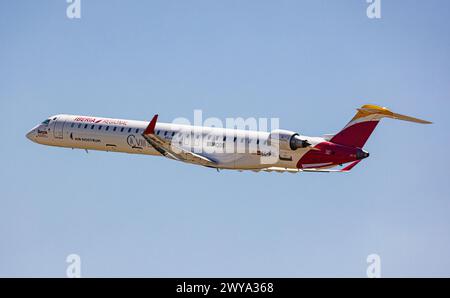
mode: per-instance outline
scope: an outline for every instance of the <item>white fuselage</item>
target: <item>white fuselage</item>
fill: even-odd
[[[268,140],[271,134],[267,132],[193,126],[157,122],[155,129],[155,134],[169,142],[174,142],[193,151],[198,150],[206,151],[208,156],[217,161],[217,168],[234,169],[260,169],[269,167],[296,168],[298,160],[310,149],[303,148],[296,150],[279,150],[279,156],[269,164],[261,161],[261,157],[266,155],[270,146]],[[149,122],[73,115],[56,115],[48,119],[31,130],[26,136],[34,142],[45,145],[73,148],[130,153],[135,154],[162,155],[150,145],[142,135]],[[314,144],[321,142],[323,138],[307,138]],[[233,146],[231,152],[227,146]]]

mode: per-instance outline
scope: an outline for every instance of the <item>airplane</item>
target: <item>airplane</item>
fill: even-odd
[[[158,122],[158,115],[154,116],[150,122],[75,115],[56,115],[48,118],[27,133],[26,137],[35,143],[52,146],[90,150],[94,150],[163,156],[175,160],[216,169],[218,171],[222,169],[296,173],[301,172],[348,172],[362,160],[370,156],[363,148],[366,142],[382,118],[389,118],[430,125],[432,122],[392,112],[388,108],[367,104],[357,109],[357,113],[345,127],[336,134],[319,137],[304,136],[293,131],[277,129],[270,132],[195,126]],[[344,168],[333,169],[346,164]]]

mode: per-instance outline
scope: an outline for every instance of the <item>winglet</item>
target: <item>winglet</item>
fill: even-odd
[[[360,162],[362,160],[358,160],[354,162],[347,166],[341,170],[339,171],[344,172],[348,172]]]
[[[149,124],[148,126],[144,132],[145,136],[146,135],[154,134],[155,130],[156,123],[158,118],[158,114],[156,114],[152,119]]]

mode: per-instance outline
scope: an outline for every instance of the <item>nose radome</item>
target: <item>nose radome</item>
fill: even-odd
[[[33,129],[27,133],[26,136],[29,140],[34,141],[35,130]]]

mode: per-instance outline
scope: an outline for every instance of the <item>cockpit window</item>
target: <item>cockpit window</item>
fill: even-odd
[[[50,119],[47,119],[43,121],[42,124],[44,125],[48,125],[50,121]]]

